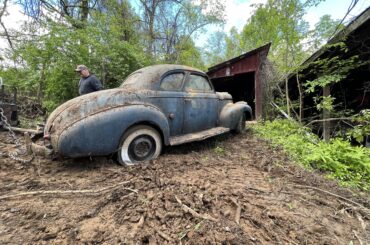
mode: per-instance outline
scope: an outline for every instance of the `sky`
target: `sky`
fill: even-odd
[[[250,5],[257,4],[262,4],[267,2],[267,0],[225,0],[226,23],[221,30],[228,32],[234,26],[240,31],[243,27],[253,12],[253,7]],[[326,14],[331,15],[333,19],[342,19],[344,16],[352,0],[326,0],[316,7],[312,7],[307,10],[307,14],[303,17],[310,23],[311,29],[317,23],[320,17]],[[11,5],[8,10],[9,13],[3,21],[5,25],[8,29],[13,28],[18,28],[22,22],[28,19],[23,15],[22,15],[20,7]],[[358,15],[368,7],[370,6],[370,0],[359,0],[357,5],[347,17],[345,23],[354,17]],[[0,53],[2,48],[7,47],[7,43],[5,39],[0,37]],[[206,32],[204,37],[199,37],[198,42],[205,42],[209,33]],[[217,29],[210,28],[211,31]],[[203,46],[198,43],[197,46]]]
[[[252,13],[253,9],[252,4],[262,4],[267,2],[267,0],[226,0],[226,5],[227,21],[223,31],[229,32],[230,28],[234,26],[240,31],[243,27]],[[332,19],[342,19],[345,15],[350,4],[353,0],[326,0],[316,7],[312,7],[307,10],[307,14],[303,17],[310,23],[311,29],[316,24],[322,15],[328,14],[332,16]],[[346,19],[347,21],[354,17],[358,15],[368,7],[370,6],[370,0],[359,0],[356,6],[351,12]]]

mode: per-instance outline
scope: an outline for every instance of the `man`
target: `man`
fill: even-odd
[[[87,67],[84,65],[78,65],[75,71],[80,73],[81,78],[79,82],[79,94],[82,95],[93,92],[103,89],[103,87],[101,83],[96,77],[95,75],[91,74]]]

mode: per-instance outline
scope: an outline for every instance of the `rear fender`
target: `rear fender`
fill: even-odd
[[[150,105],[137,104],[133,105],[125,105],[127,106],[117,107],[96,113],[96,114],[88,116],[76,122],[64,130],[60,135],[57,148],[58,153],[63,156],[74,157],[106,155],[113,153],[118,149],[121,138],[127,129],[136,124],[144,123],[142,124],[152,125],[156,128],[161,130],[160,135],[162,133],[164,144],[169,145],[169,127],[167,119],[163,113],[159,109],[154,106]]]
[[[252,115],[252,111],[251,108],[246,102],[240,101],[241,102],[233,103],[229,103],[225,105],[221,111],[220,116],[220,126],[225,127],[232,129],[234,129],[237,125],[243,113],[245,113],[247,119],[251,119]]]

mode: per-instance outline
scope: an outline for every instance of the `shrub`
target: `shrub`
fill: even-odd
[[[360,146],[353,146],[347,141],[336,138],[327,143],[322,141],[307,128],[302,127],[296,122],[285,120],[274,120],[255,125],[253,130],[257,135],[270,140],[273,146],[280,146],[290,155],[292,159],[300,163],[309,168],[314,168],[324,171],[328,177],[338,179],[342,185],[356,187],[365,190],[370,190],[370,150]]]

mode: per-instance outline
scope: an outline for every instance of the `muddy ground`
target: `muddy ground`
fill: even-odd
[[[38,157],[29,164],[19,163],[6,157],[0,157],[0,244],[11,244],[147,244],[370,244],[370,195],[339,187],[334,181],[324,179],[320,173],[310,172],[294,164],[278,149],[274,149],[265,141],[258,139],[247,132],[241,135],[228,134],[204,141],[165,149],[164,153],[155,161],[129,168],[120,166],[110,159],[104,158],[66,160],[50,160]],[[6,133],[0,132],[1,152],[10,147]],[[19,196],[8,197],[14,194]]]

